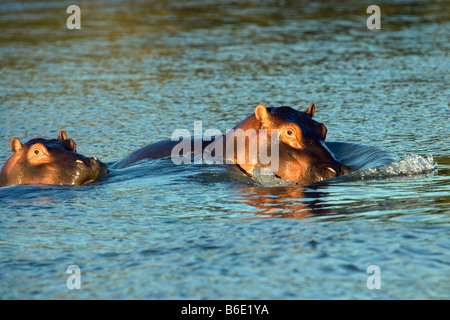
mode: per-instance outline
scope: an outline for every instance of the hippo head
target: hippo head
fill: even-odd
[[[0,186],[5,186],[17,184],[35,184],[58,185],[77,185],[89,184],[108,172],[107,166],[94,157],[90,158],[84,156],[76,152],[76,147],[75,142],[71,139],[67,139],[67,134],[61,130],[57,139],[34,138],[23,145],[18,138],[13,138],[10,143],[13,154],[7,161],[1,170],[0,181]]]
[[[324,180],[337,177],[349,172],[348,168],[336,160],[331,152],[326,146],[325,141],[327,130],[325,125],[312,119],[315,111],[315,107],[312,103],[304,113],[287,106],[270,108],[260,105],[256,107],[254,115],[249,117],[236,127],[245,130],[250,128],[257,129],[266,129],[269,136],[277,128],[279,144],[279,157],[278,168],[276,175],[281,178],[299,183],[306,183]],[[253,169],[261,165],[244,164],[240,166],[243,171],[252,174]]]

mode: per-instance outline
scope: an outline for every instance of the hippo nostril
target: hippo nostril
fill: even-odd
[[[93,157],[89,158],[89,164],[92,166],[98,166],[100,162],[99,161],[96,157]]]
[[[81,160],[77,159],[76,162],[78,163],[83,164],[85,163]]]
[[[337,171],[333,168],[331,167],[326,167],[326,169],[327,169],[333,173],[333,174],[338,175]]]

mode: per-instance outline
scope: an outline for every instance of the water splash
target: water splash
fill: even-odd
[[[431,155],[423,157],[419,155],[415,154],[404,155],[404,158],[400,160],[387,165],[373,168],[368,168],[363,170],[357,171],[351,174],[354,177],[364,179],[370,178],[375,179],[394,177],[405,176],[411,176],[431,173],[437,170],[437,166],[434,162],[433,156]]]
[[[294,182],[280,178],[271,173],[268,168],[262,168],[256,167],[258,168],[253,169],[253,176],[252,178],[253,182],[257,184],[257,185],[261,185],[269,187],[284,187],[289,186],[296,185],[296,182]]]

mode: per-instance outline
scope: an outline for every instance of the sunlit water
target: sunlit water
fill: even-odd
[[[355,171],[347,176],[299,188],[263,174],[252,180],[230,166],[198,164],[177,166],[169,159],[145,160],[125,169],[112,169],[109,176],[91,185],[82,187],[48,186],[15,186],[0,188],[0,298],[63,299],[81,298],[196,299],[450,299],[449,235],[450,199],[449,117],[450,31],[449,7],[440,1],[409,3],[381,1],[382,30],[366,29],[368,1],[322,2],[254,1],[76,1],[81,9],[81,30],[67,30],[67,5],[62,1],[0,2],[0,161],[3,165],[10,155],[9,140],[16,135],[24,142],[35,137],[56,138],[62,128],[76,141],[79,153],[96,157],[111,165],[142,145],[168,138],[177,127],[193,131],[194,121],[202,121],[203,129],[215,128],[224,132],[252,113],[259,102],[269,106],[289,105],[304,111],[312,101],[317,106],[315,118],[328,126],[328,140],[355,143],[336,156],[355,166]],[[66,284],[69,264],[81,267],[81,289],[69,290]],[[381,289],[367,288],[369,265],[380,266]]]

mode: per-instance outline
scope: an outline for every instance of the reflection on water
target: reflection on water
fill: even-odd
[[[283,218],[302,219],[321,214],[327,214],[326,204],[320,199],[328,196],[326,188],[312,187],[305,190],[304,187],[284,187],[238,186],[236,188],[242,199],[243,203],[257,209],[256,211],[242,212],[255,214],[273,218]]]

